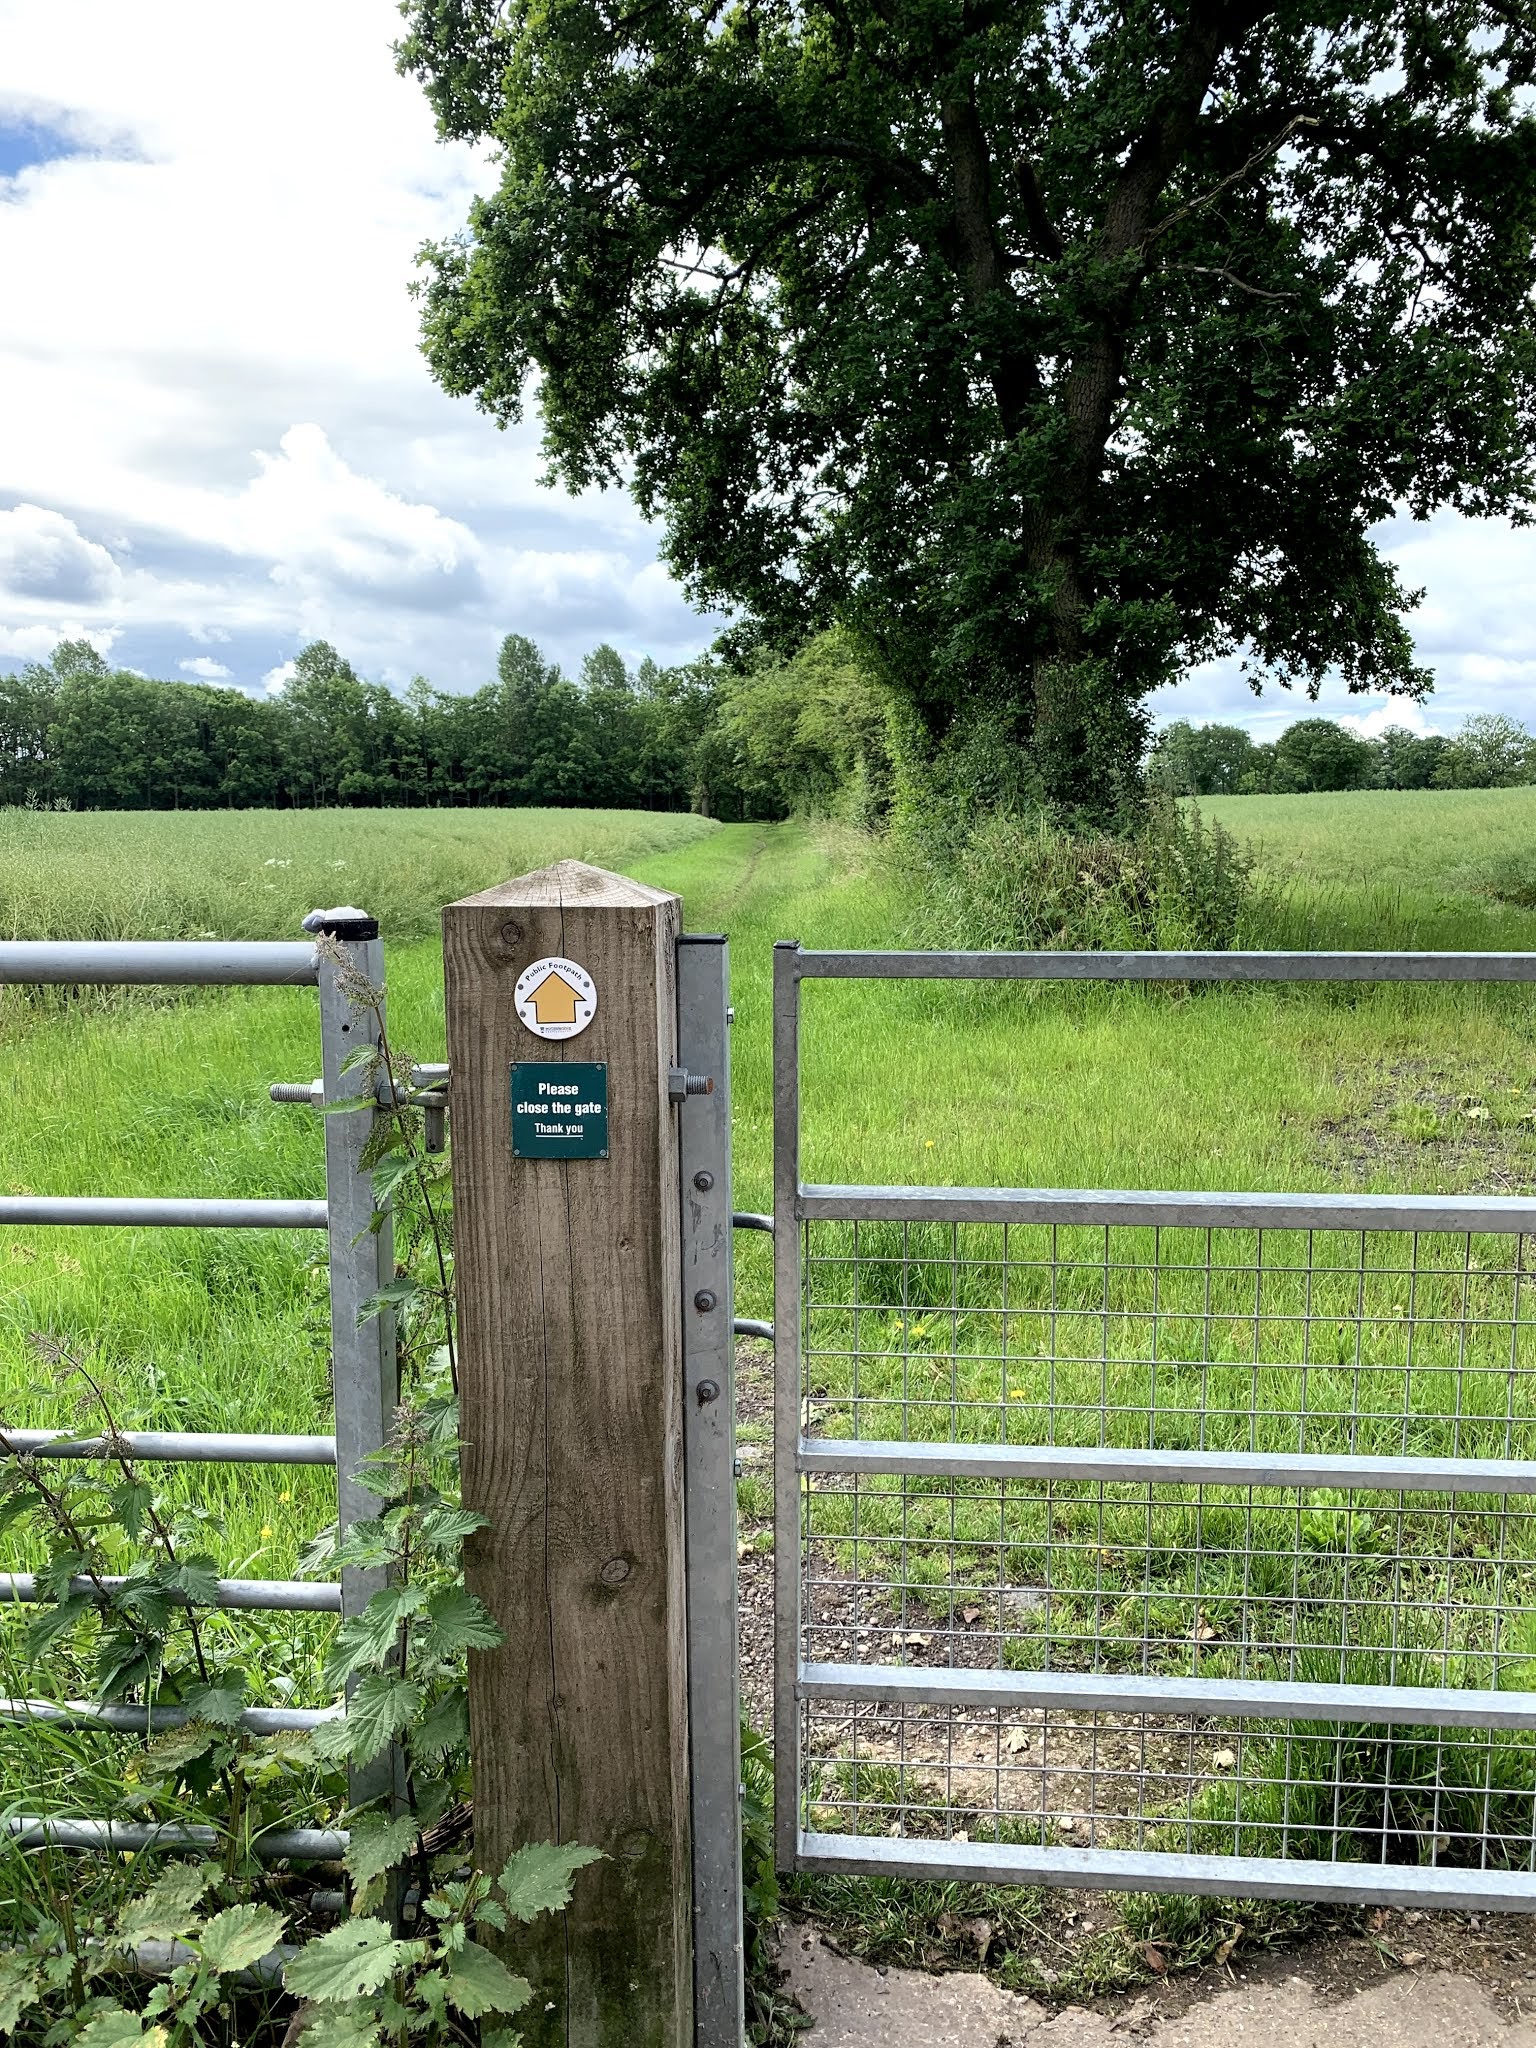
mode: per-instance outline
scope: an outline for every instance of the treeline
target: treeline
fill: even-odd
[[[1298,720],[1273,742],[1258,743],[1241,727],[1176,721],[1159,732],[1147,764],[1153,784],[1175,795],[1325,792],[1371,788],[1404,790],[1494,787],[1536,783],[1536,737],[1508,717],[1492,714],[1470,717],[1455,735],[1419,734],[1398,726],[1370,740],[1329,719]]]
[[[264,699],[208,684],[157,681],[111,666],[86,642],[63,642],[49,661],[0,678],[0,803],[85,810],[354,806],[574,806],[696,811],[729,820],[772,818],[851,805],[874,815],[890,778],[883,707],[838,635],[825,635],[788,661],[762,657],[733,672],[710,657],[673,669],[646,660],[631,672],[612,646],[597,647],[571,679],[520,634],[502,642],[494,679],[472,694],[443,693],[419,677],[401,694],[362,678],[333,647],[321,641],[304,648],[284,689]]]

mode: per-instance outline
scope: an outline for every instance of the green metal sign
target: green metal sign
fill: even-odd
[[[511,1068],[511,1117],[513,1157],[529,1159],[608,1157],[608,1097],[606,1062],[531,1062],[514,1062]]]

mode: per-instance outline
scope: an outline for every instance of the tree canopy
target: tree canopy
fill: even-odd
[[[1412,601],[1368,530],[1395,507],[1523,515],[1533,502],[1536,16],[1500,0],[677,0],[409,0],[401,62],[424,82],[444,134],[494,145],[501,177],[457,238],[426,254],[424,344],[441,383],[510,422],[536,388],[551,474],[573,488],[621,480],[665,526],[667,559],[693,596],[784,642],[841,621],[910,700],[918,750],[989,760],[1015,742],[1038,791],[1100,810],[1142,754],[1142,699],[1192,662],[1242,650],[1258,678],[1423,692],[1403,614]]]

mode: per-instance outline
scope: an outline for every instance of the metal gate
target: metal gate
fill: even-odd
[[[1533,982],[1536,954],[812,952],[786,941],[774,958],[776,1833],[781,1868],[1232,1895],[1531,1909],[1536,1885],[1536,1199],[803,1185],[799,1171],[801,984],[814,979],[1384,982]]]
[[[393,1328],[388,1312],[360,1324],[358,1310],[394,1273],[390,1224],[374,1231],[372,1179],[362,1164],[373,1117],[329,1116],[324,1127],[326,1200],[0,1195],[0,1226],[315,1230],[327,1233],[334,1435],[181,1431],[126,1432],[117,1441],[139,1462],[310,1465],[336,1468],[339,1533],[375,1508],[357,1470],[389,1436],[398,1389]],[[351,1006],[344,991],[344,967],[382,987],[383,951],[376,920],[351,908],[313,914],[304,941],[0,941],[0,986],[307,987],[318,992],[321,1076],[312,1082],[272,1085],[272,1100],[324,1106],[347,1100],[357,1093],[345,1063],[375,1024]],[[347,1566],[336,1581],[219,1580],[218,1605],[231,1610],[285,1610],[357,1615],[383,1583],[383,1571]],[[212,1840],[210,1827],[23,1814],[6,1819],[5,1830],[24,1846],[167,1848]],[[84,1730],[145,1734],[178,1725],[188,1717],[180,1708],[0,1698],[0,1724],[42,1719]],[[345,1828],[271,1829],[251,1845],[262,1858],[327,1859],[348,1846]],[[7,1418],[0,1455],[23,1453],[40,1458],[101,1456],[103,1445],[57,1429],[14,1429]],[[337,1707],[249,1707],[239,1718],[248,1733],[309,1728],[338,1712]],[[440,1142],[448,1070],[434,1065],[412,1073],[428,1118],[428,1146]],[[350,1774],[354,1804],[389,1790],[394,1765],[389,1753]],[[0,1601],[47,1600],[34,1574],[0,1573]]]

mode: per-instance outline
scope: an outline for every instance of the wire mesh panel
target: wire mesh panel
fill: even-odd
[[[1536,1202],[804,1188],[798,1180],[797,974],[800,956],[781,957],[776,1075],[779,1632],[780,1858],[807,1867],[1004,1876],[1168,1888],[1536,1903]]]

